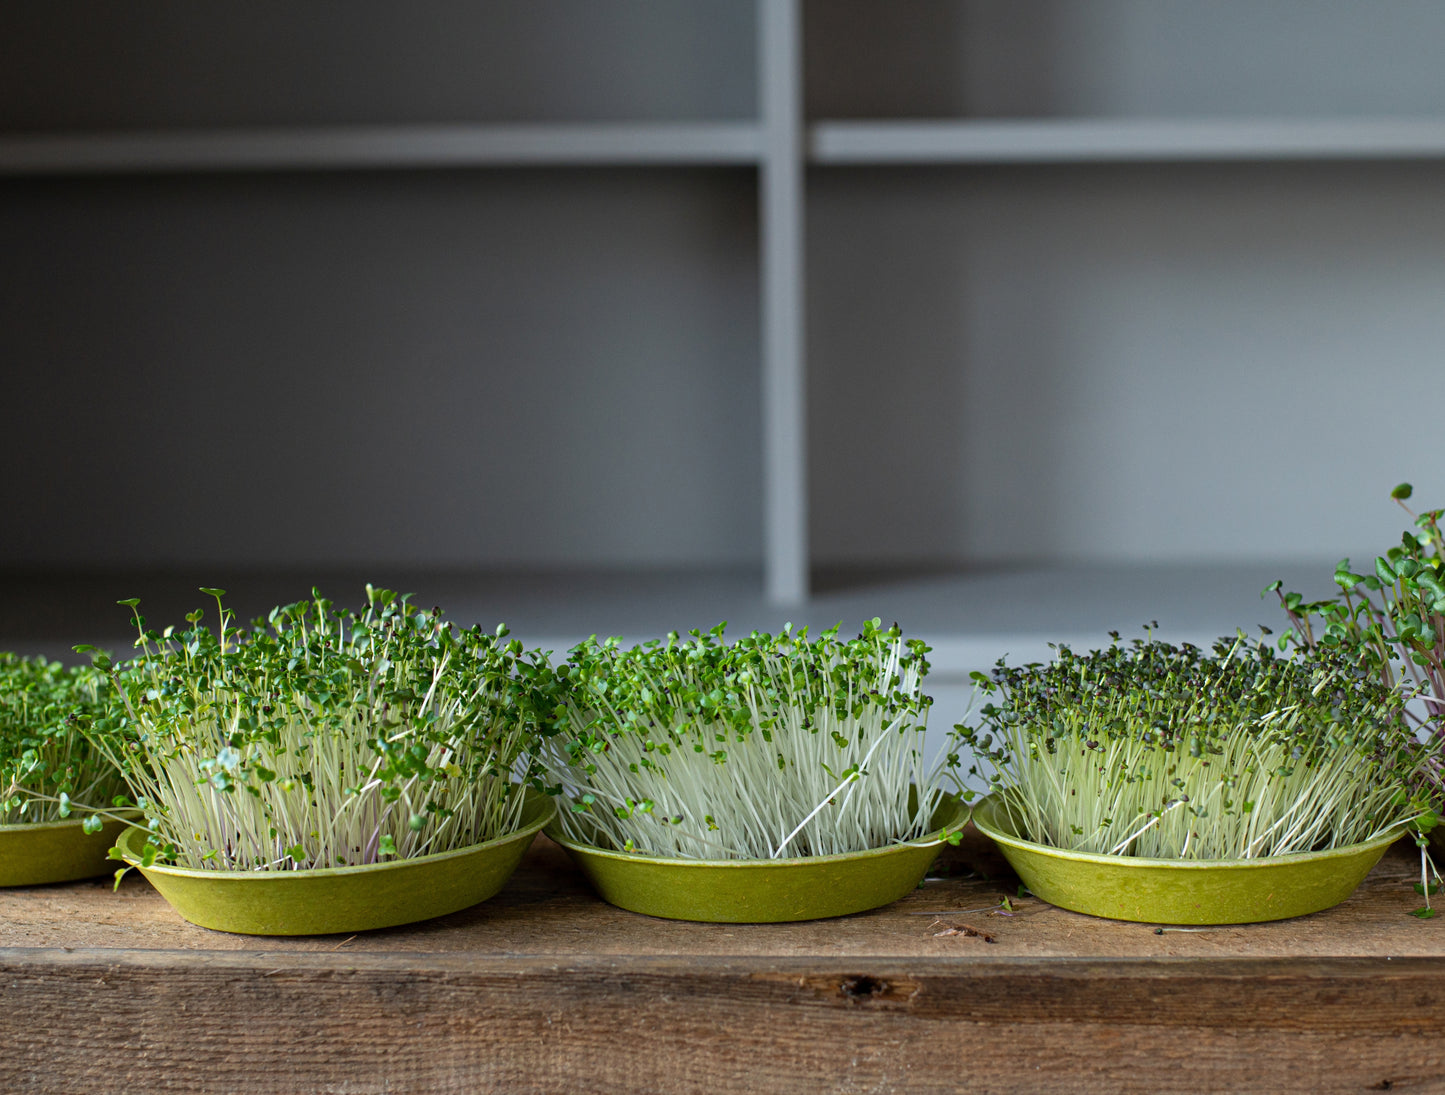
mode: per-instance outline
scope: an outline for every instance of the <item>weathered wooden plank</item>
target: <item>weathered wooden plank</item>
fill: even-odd
[[[345,968],[325,954],[291,955],[282,967],[265,953],[84,952],[0,951],[0,984],[5,985],[0,1089],[86,1091],[604,1091],[891,1090],[926,1091],[1282,1091],[1442,1090],[1445,1079],[1445,959],[1183,960],[934,959],[923,967],[887,961],[783,959],[762,970],[754,960],[589,958],[554,963],[492,957],[367,955]]]
[[[299,940],[232,936],[187,926],[137,877],[113,894],[104,882],[0,892],[0,1092],[194,1092],[917,1091],[1445,1091],[1445,921],[1413,919],[1415,862],[1404,848],[1388,856],[1351,901],[1326,913],[1282,923],[1184,932],[1084,918],[1014,895],[1012,915],[995,905],[1018,887],[984,842],[969,839],[952,857],[952,871],[893,906],[864,916],[795,925],[694,925],[634,916],[598,903],[555,846],[540,841],[513,882],[493,902],[427,924],[357,936]]]

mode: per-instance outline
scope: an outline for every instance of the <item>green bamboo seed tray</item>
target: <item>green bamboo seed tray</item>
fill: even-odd
[[[1169,860],[1076,852],[1038,844],[1020,838],[994,796],[976,803],[972,817],[976,827],[995,842],[1028,889],[1042,900],[1068,910],[1120,920],[1160,924],[1205,925],[1263,922],[1301,916],[1329,908],[1347,899],[1402,832],[1397,831],[1363,843],[1330,850],[1251,859],[1219,860]]]
[[[501,838],[452,851],[367,865],[287,871],[209,871],[159,865],[139,866],[146,833],[132,827],[117,844],[126,862],[137,867],[183,918],[202,927],[243,934],[272,935],[313,935],[356,932],[407,924],[459,911],[494,896],[511,876],[534,837],[556,815],[553,800],[528,789],[520,829]]]
[[[106,820],[98,832],[88,835],[82,828],[82,818],[78,817],[58,821],[0,825],[0,887],[28,886],[76,880],[107,875],[115,869],[114,862],[108,858],[109,851],[127,825],[122,821]]]
[[[967,822],[968,806],[949,795],[931,819],[936,830],[916,841],[840,855],[764,860],[693,860],[651,856],[608,850],[571,841],[554,821],[546,832],[571,855],[603,900],[630,911],[668,919],[726,923],[763,923],[821,919],[866,911],[901,899],[917,887],[938,853],[946,832],[961,829]]]

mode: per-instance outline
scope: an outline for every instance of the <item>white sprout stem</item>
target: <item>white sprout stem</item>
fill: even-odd
[[[821,812],[838,793],[860,779],[862,768],[866,765],[882,742],[887,739],[881,734],[859,765],[859,769],[845,779],[831,792],[816,804],[804,819],[784,839],[772,853],[771,858],[779,858],[786,847],[806,826],[817,814]]]
[[[1181,800],[1177,800],[1156,815],[1145,825],[1109,850],[1107,854],[1118,855],[1141,835],[1161,821],[1164,815],[1185,804]]]

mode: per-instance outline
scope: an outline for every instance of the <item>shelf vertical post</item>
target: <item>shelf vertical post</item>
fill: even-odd
[[[794,604],[806,601],[809,591],[805,341],[804,221],[804,169],[800,0],[758,0],[758,73],[763,145],[759,168],[761,356],[764,560],[766,597],[776,604]]]

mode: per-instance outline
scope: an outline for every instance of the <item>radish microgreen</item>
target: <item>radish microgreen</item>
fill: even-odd
[[[1370,574],[1354,573],[1349,557],[1336,564],[1334,580],[1340,592],[1334,597],[1308,603],[1298,592],[1284,592],[1280,580],[1269,585],[1262,594],[1276,593],[1291,625],[1277,641],[1281,649],[1291,645],[1307,651],[1320,647],[1345,649],[1358,657],[1387,685],[1403,687],[1409,699],[1419,699],[1423,714],[1407,707],[1407,717],[1438,735],[1445,735],[1445,561],[1440,520],[1445,510],[1432,510],[1417,514],[1405,504],[1414,492],[1410,484],[1402,482],[1390,495],[1413,519],[1415,531],[1403,531],[1400,544],[1375,559]]]
[[[1216,642],[1212,656],[1192,646],[1137,639],[1080,655],[1060,645],[1052,662],[1011,668],[1000,661],[990,676],[976,675],[981,689],[998,697],[982,706],[978,725],[956,728],[991,771],[974,771],[990,779],[1019,836],[1037,843],[1096,854],[1191,860],[1248,859],[1341,847],[1435,820],[1421,776],[1440,754],[1437,745],[1420,746],[1402,712],[1403,700],[1353,660],[1323,653],[1311,659],[1276,657],[1271,646],[1240,638]]]

